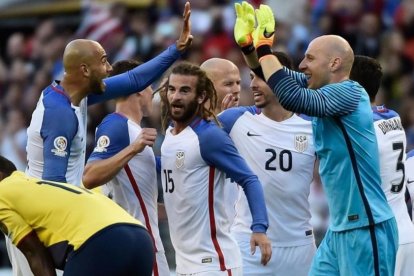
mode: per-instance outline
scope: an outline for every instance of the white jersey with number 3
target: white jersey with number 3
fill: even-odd
[[[381,106],[373,107],[374,125],[378,142],[380,165],[380,172],[382,183],[382,188],[387,198],[388,202],[394,213],[397,222],[399,234],[399,244],[414,243],[414,227],[409,218],[405,201],[405,191],[406,189],[405,182],[406,136],[399,115],[394,111]]]

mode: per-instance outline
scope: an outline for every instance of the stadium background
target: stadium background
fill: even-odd
[[[26,128],[41,91],[54,79],[59,79],[63,72],[61,59],[66,43],[77,36],[98,40],[106,49],[111,63],[121,59],[136,58],[146,61],[178,39],[184,0],[30,0],[0,0],[0,153],[15,162],[21,170],[25,167]],[[400,113],[407,135],[407,150],[414,149],[414,0],[257,0],[249,1],[257,7],[261,3],[270,4],[277,20],[275,49],[288,52],[298,66],[308,44],[314,37],[324,34],[337,34],[347,38],[356,54],[368,55],[379,60],[383,68],[384,76],[377,103],[384,104]],[[193,46],[185,55],[184,59],[199,64],[210,57],[221,57],[231,60],[239,67],[242,79],[241,104],[245,105],[253,103],[249,89],[249,72],[235,43],[232,34],[235,16],[233,6],[236,1],[224,0],[192,0],[192,20]],[[313,220],[318,240],[324,235],[328,215],[320,185],[316,183],[312,188],[311,201]],[[88,152],[92,151],[94,128],[106,114],[113,111],[113,102],[89,107]],[[168,236],[167,221],[161,221],[160,226],[169,263],[174,268],[174,255]],[[2,240],[0,246],[0,268],[9,266],[7,254]],[[154,114],[145,123],[159,128],[159,109],[155,107]],[[157,155],[162,138],[161,134],[154,149]]]

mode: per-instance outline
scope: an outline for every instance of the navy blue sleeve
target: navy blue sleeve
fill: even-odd
[[[130,144],[130,140],[128,130],[127,119],[120,116],[116,114],[111,114],[107,116],[97,128],[95,135],[94,149],[89,158],[88,162],[96,160],[102,160],[107,159],[115,155],[125,148]]]
[[[280,70],[271,75],[268,81],[268,85],[272,88],[274,93],[279,99],[279,101],[284,108],[291,111],[317,117],[324,117],[343,116],[352,112],[356,109],[359,103],[363,89],[358,83],[351,81],[344,81],[340,83],[329,84],[315,90],[305,88],[301,83],[300,74],[295,75],[296,77],[291,76],[287,70]]]
[[[235,123],[245,112],[249,112],[253,114],[257,114],[257,108],[254,106],[244,106],[242,107],[236,107],[227,109],[220,113],[217,117],[220,122],[222,125],[224,130],[228,133],[230,133]]]
[[[53,103],[44,102],[45,109],[44,111],[42,124],[40,134],[43,140],[43,156],[44,164],[42,176],[42,179],[47,180],[61,182],[67,182],[66,175],[72,142],[78,130],[78,120],[71,108],[62,108],[58,105],[52,105]]]
[[[251,210],[253,221],[251,227],[252,231],[255,232],[265,233],[268,227],[268,218],[262,186],[257,177],[248,166],[244,159],[240,156],[231,139],[224,131],[214,124],[210,124],[199,127],[203,129],[195,129],[200,141],[200,149],[202,158],[211,166],[213,166],[223,172],[242,187],[246,195],[250,210]]]
[[[157,173],[157,174],[161,174],[161,156],[155,156],[156,169]]]
[[[132,94],[143,90],[150,85],[156,80],[180,57],[180,53],[177,49],[175,44],[173,44],[160,54],[149,61],[127,72],[104,79],[104,82],[106,86],[104,93],[101,95],[92,94],[88,96],[88,105],[89,105]]]

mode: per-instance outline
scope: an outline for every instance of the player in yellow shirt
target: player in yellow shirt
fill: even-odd
[[[69,184],[46,181],[26,176],[24,173],[16,171],[14,164],[0,155],[0,228],[24,254],[29,262],[32,272],[36,275],[55,275],[55,268],[64,269],[64,275],[151,275],[154,252],[151,239],[147,231],[140,222],[131,216],[114,202],[102,195]]]

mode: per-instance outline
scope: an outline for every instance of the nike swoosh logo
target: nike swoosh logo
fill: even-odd
[[[249,130],[247,133],[247,136],[260,136],[262,135],[251,133]]]
[[[408,178],[407,180],[407,183],[410,184],[414,182],[414,180],[411,180],[411,182]]]

